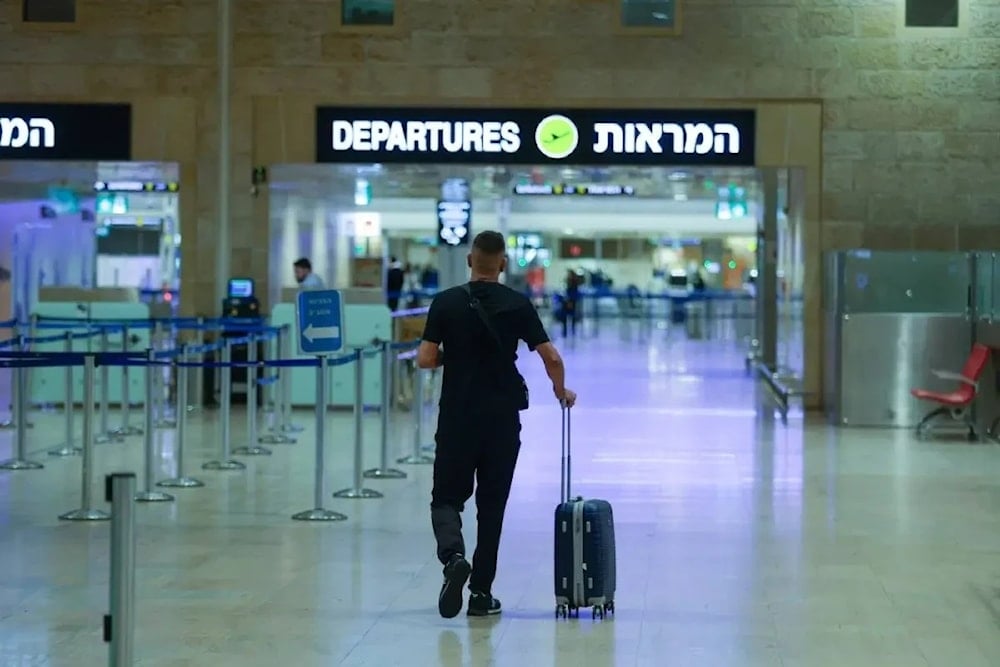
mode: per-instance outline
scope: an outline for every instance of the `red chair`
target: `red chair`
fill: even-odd
[[[911,389],[911,393],[915,398],[937,404],[937,407],[924,417],[917,426],[917,433],[920,437],[930,431],[930,423],[940,416],[947,415],[953,420],[962,422],[969,429],[969,438],[973,440],[978,438],[977,428],[973,419],[971,408],[978,393],[979,379],[991,357],[991,349],[977,342],[972,348],[961,373],[938,370],[931,371],[938,378],[958,382],[951,392],[940,392],[917,388]]]

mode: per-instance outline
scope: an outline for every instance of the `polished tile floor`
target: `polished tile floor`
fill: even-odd
[[[498,620],[440,619],[434,608],[440,579],[428,523],[429,467],[410,467],[407,480],[369,482],[386,495],[383,499],[327,502],[351,517],[346,523],[312,525],[290,521],[291,513],[312,507],[312,419],[307,411],[295,416],[307,429],[294,445],[275,445],[273,456],[250,459],[244,472],[212,473],[199,470],[218,445],[219,415],[209,412],[192,415],[188,467],[208,486],[177,492],[177,502],[139,506],[137,660],[149,667],[491,666],[869,667],[994,667],[1000,663],[1000,453],[993,445],[957,442],[917,443],[905,432],[837,430],[795,418],[784,428],[766,411],[752,382],[744,377],[738,350],[719,344],[623,344],[612,339],[580,342],[566,352],[569,376],[582,397],[575,415],[575,491],[612,500],[617,516],[619,572],[616,618],[556,621],[551,590],[552,511],[558,495],[559,415],[536,360],[523,359],[535,406],[524,416],[524,446],[508,516],[496,591],[506,609]],[[0,667],[106,665],[99,624],[107,608],[108,524],[61,524],[55,516],[78,505],[80,459],[47,459],[45,470],[0,473]],[[349,415],[330,414],[328,492],[350,483],[351,423]],[[122,469],[141,471],[141,437],[96,448],[97,494],[103,473]],[[34,413],[30,440],[33,451],[59,444],[59,414]],[[166,477],[173,460],[173,431],[157,431],[157,471]],[[394,417],[392,455],[405,454],[413,430],[406,414]],[[366,465],[376,457],[378,417],[367,422]],[[233,432],[238,446],[245,421],[236,413]],[[2,432],[0,454],[10,450],[11,433]]]

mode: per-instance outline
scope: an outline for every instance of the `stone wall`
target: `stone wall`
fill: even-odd
[[[266,274],[266,237],[256,228],[247,233],[252,206],[245,177],[251,167],[252,97],[260,95],[323,94],[330,103],[383,98],[387,104],[430,101],[513,104],[523,101],[551,104],[607,99],[643,106],[651,100],[770,99],[822,99],[824,107],[824,159],[821,233],[823,247],[940,248],[1000,247],[1000,66],[1000,1],[968,0],[967,24],[951,35],[923,37],[902,29],[898,0],[685,0],[682,37],[628,35],[617,29],[615,0],[401,0],[399,29],[384,34],[354,35],[337,28],[338,3],[331,0],[241,0],[235,2],[234,149],[234,270]],[[194,0],[87,0],[79,3],[79,24],[58,31],[19,24],[18,3],[6,3],[0,18],[0,96],[13,101],[26,98],[75,99],[160,95],[198,98],[199,273],[206,289],[211,282],[213,191],[216,174],[215,2]]]

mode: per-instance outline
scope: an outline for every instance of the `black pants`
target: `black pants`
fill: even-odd
[[[567,338],[571,335],[575,337],[576,335],[576,328],[578,320],[575,307],[567,311],[564,311],[565,313],[562,323],[562,332],[563,338]]]
[[[476,592],[490,593],[496,573],[498,552],[503,520],[520,446],[520,421],[519,412],[450,414],[443,408],[438,424],[431,509],[432,523],[437,543],[437,556],[444,565],[455,554],[467,554],[462,533],[461,513],[466,502],[473,494],[474,482],[477,513],[477,541],[469,587]]]

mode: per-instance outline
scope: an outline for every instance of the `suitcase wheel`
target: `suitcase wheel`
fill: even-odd
[[[574,617],[579,618],[579,608],[571,607],[567,605],[557,605],[555,612],[556,618],[568,619]]]

